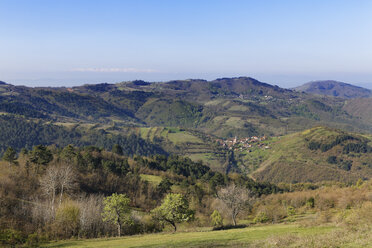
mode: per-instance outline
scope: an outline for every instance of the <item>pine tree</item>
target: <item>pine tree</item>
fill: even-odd
[[[9,162],[9,166],[10,165],[16,160],[16,152],[12,147],[8,147],[4,154],[2,158],[3,160]]]

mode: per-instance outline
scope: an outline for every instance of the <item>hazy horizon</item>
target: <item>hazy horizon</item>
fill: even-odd
[[[295,87],[314,80],[335,80],[372,89],[372,34],[370,30],[372,23],[372,2],[364,0],[358,1],[289,1],[187,1],[183,2],[166,0],[160,1],[90,1],[2,0],[0,4],[1,13],[0,20],[0,31],[2,35],[0,42],[0,80],[16,85],[37,86],[74,86],[90,83],[110,83],[140,79],[148,81],[165,81],[181,79],[198,78],[210,80],[222,77],[250,76],[264,82],[286,88]]]
[[[9,81],[0,79],[0,81],[10,84],[19,86],[38,87],[70,87],[81,86],[85,84],[91,84],[108,83],[113,84],[125,81],[143,80],[149,82],[165,82],[174,80],[178,80],[199,79],[210,81],[220,78],[245,77],[250,77],[255,79],[261,82],[279,86],[283,88],[292,88],[303,85],[303,84],[314,81],[319,81],[332,80],[354,85],[356,86],[363,87],[368,89],[372,89],[372,82],[371,84],[363,82],[351,82],[347,80],[338,80],[334,78],[318,78],[313,80],[311,76],[307,76],[308,80],[300,82],[293,79],[298,78],[294,75],[291,77],[287,75],[272,75],[266,76],[238,75],[225,75],[204,77],[200,77],[196,75],[193,77],[188,77],[186,74],[177,78],[161,78],[157,80],[151,77],[144,78],[136,77],[132,77],[125,79],[116,79],[106,80],[102,77],[95,78],[90,80],[85,79],[80,80],[75,78],[76,79],[50,79],[46,78],[40,79],[27,79],[11,80]],[[280,79],[284,80],[290,78],[295,78],[287,81],[280,81]]]

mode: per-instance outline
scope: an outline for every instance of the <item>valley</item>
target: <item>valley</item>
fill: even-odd
[[[0,201],[0,247],[8,248],[65,247],[164,247],[341,248],[372,247],[372,36],[370,32],[372,1],[188,1],[70,0],[58,1],[0,0]]]
[[[142,142],[139,148],[128,148],[126,155],[148,155],[160,153],[176,154],[188,157],[195,161],[202,161],[215,170],[222,172],[234,172],[246,174],[256,179],[273,182],[313,182],[327,180],[354,182],[360,178],[368,179],[370,175],[369,154],[342,155],[338,159],[344,163],[348,170],[339,168],[325,161],[329,156],[339,153],[340,148],[335,147],[329,151],[321,152],[308,149],[304,133],[311,135],[325,134],[344,130],[354,133],[371,133],[369,114],[371,107],[368,102],[371,98],[346,99],[308,94],[280,88],[247,77],[223,78],[212,81],[192,80],[151,83],[139,80],[114,84],[87,85],[70,88],[31,88],[1,83],[0,97],[2,112],[0,128],[9,136],[3,136],[3,141],[0,145],[0,154],[10,145],[18,150],[24,147],[30,149],[37,144],[64,146],[70,144],[81,146],[92,145],[110,149],[116,144],[125,145],[129,136],[134,142]],[[319,175],[312,175],[312,171],[318,171]],[[286,171],[285,177],[279,171]],[[145,143],[147,148],[141,149]]]
[[[251,245],[259,247],[268,242],[296,243],[300,245],[319,234],[323,241],[348,231],[351,216],[362,216],[369,203],[369,186],[372,179],[372,141],[369,98],[349,99],[298,92],[269,85],[250,78],[241,77],[212,80],[187,80],[153,83],[138,81],[91,85],[68,88],[34,88],[0,84],[0,150],[3,160],[0,164],[0,194],[3,200],[0,224],[7,228],[0,232],[0,241],[4,244],[33,244],[48,247],[88,247],[113,246],[117,247],[152,246],[199,247],[205,245],[220,246]],[[119,230],[125,235],[142,235],[120,239],[87,240],[93,237],[116,236],[116,226],[101,218],[111,197],[121,197],[127,206],[126,218]],[[235,187],[246,201],[238,216],[231,219],[228,208],[218,195],[229,187]],[[157,213],[167,201],[167,197],[178,197],[189,217],[168,222]],[[356,240],[354,230],[341,241],[347,244],[354,244]],[[86,240],[49,242],[76,236]],[[177,233],[170,234],[169,224],[178,229]],[[282,238],[281,231],[294,234]],[[236,218],[242,226],[235,230]],[[165,239],[161,242],[154,241],[152,237]],[[349,211],[346,217],[338,217],[345,211]],[[365,236],[362,242],[368,242],[371,237]],[[11,217],[14,224],[9,224],[7,215]],[[341,228],[336,227],[338,222],[343,223]],[[161,234],[147,234],[154,232],[166,232]],[[223,232],[219,228],[232,229]],[[180,242],[173,241],[176,235]],[[210,241],[201,241],[210,236]]]

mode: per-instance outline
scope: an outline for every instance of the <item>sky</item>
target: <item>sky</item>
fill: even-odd
[[[222,77],[250,76],[264,82],[289,88],[314,80],[332,79],[365,87],[372,88],[372,1],[368,0],[292,0],[241,0],[152,0],[103,0],[99,1],[93,0],[0,0],[0,80],[16,85],[39,86],[74,86],[89,83],[116,82],[140,79],[150,81],[163,81],[194,78],[211,80]]]

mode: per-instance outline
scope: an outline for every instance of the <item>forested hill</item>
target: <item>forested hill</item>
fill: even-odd
[[[151,143],[132,133],[130,134],[115,134],[109,133],[103,130],[80,128],[73,126],[69,128],[45,123],[41,121],[29,121],[24,118],[4,115],[0,116],[0,155],[8,148],[6,147],[11,147],[18,151],[19,151],[23,148],[30,150],[37,145],[55,145],[61,147],[71,144],[79,147],[90,146],[95,146],[111,150],[115,144],[122,146],[123,154],[128,156],[139,155],[143,155],[148,156],[158,154],[168,154],[159,146]]]
[[[322,96],[318,96],[290,90],[264,83],[250,77],[239,77],[237,78],[223,78],[210,81],[194,79],[152,83],[139,80],[114,84],[107,83],[67,88],[63,87],[55,88],[15,86],[8,84],[0,84],[0,112],[4,114],[12,114],[29,118],[62,123],[114,123],[118,126],[145,126],[149,127],[160,126],[190,128],[220,137],[246,136],[263,134],[272,135],[279,135],[302,130],[321,124],[353,131],[372,132],[369,118],[364,115],[353,116],[355,112],[360,112],[357,105],[350,107],[344,99]],[[372,112],[370,105],[366,104],[367,108],[362,111]]]
[[[368,89],[353,85],[331,80],[326,80],[324,81],[313,81],[305,84],[301,86],[295,88],[295,90],[313,94],[325,95],[339,97],[348,99],[355,98],[365,98],[372,97],[372,91]]]

